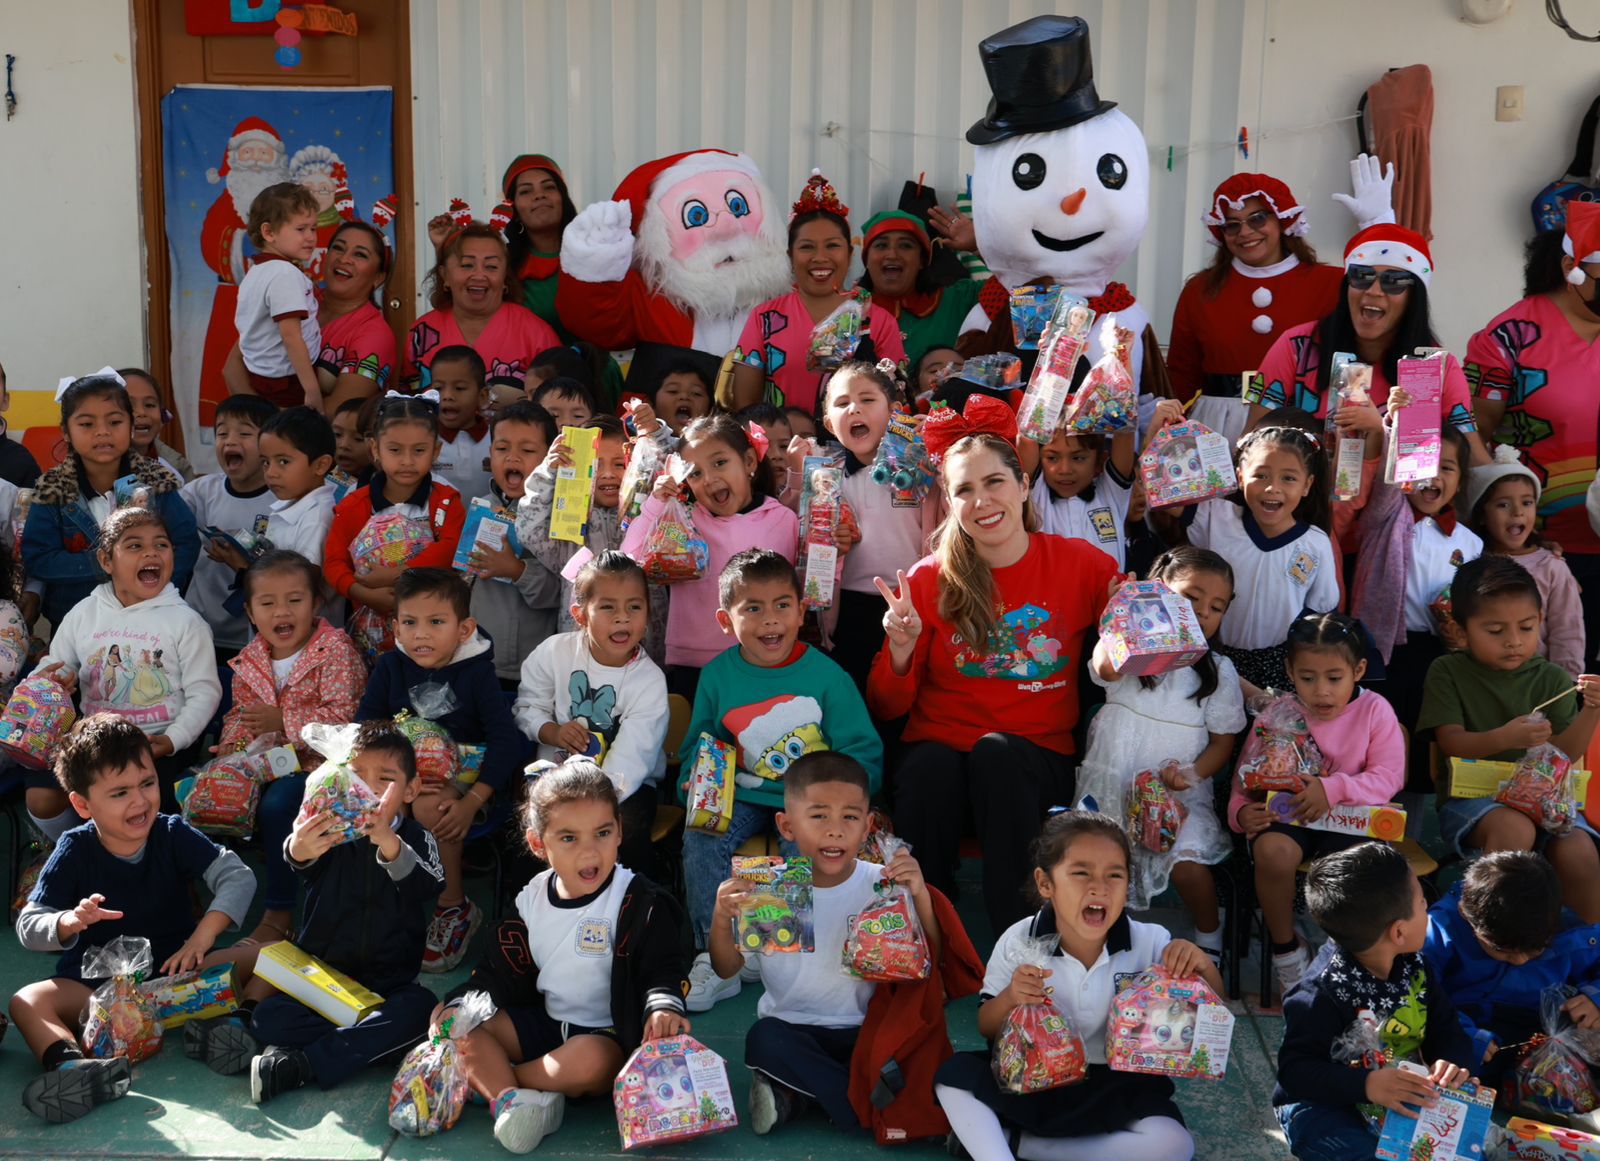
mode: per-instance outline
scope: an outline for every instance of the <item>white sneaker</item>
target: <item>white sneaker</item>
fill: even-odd
[[[520,1154],[532,1152],[546,1136],[560,1127],[564,1116],[565,1098],[558,1093],[518,1088],[495,1107],[493,1132],[496,1140],[511,1153]]]
[[[1303,940],[1299,940],[1292,952],[1272,955],[1272,966],[1279,986],[1280,1000],[1304,977],[1310,965],[1309,949]]]
[[[717,975],[708,953],[702,952],[696,956],[689,974],[690,990],[686,999],[686,1008],[690,1013],[709,1012],[718,1002],[738,995],[742,988],[740,974],[730,979],[723,979]]]

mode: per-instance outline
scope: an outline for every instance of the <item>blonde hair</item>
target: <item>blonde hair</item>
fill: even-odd
[[[939,616],[954,627],[968,646],[976,650],[985,649],[999,618],[991,569],[953,512],[947,515],[935,532],[933,550],[939,566]],[[951,460],[989,450],[997,455],[1023,487],[1022,521],[1026,532],[1037,532],[1039,524],[1015,447],[997,435],[982,433],[962,438],[948,450],[943,459],[941,479],[944,484]]]

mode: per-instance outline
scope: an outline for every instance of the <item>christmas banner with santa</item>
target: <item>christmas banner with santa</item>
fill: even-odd
[[[293,181],[310,188],[319,203],[319,247],[307,272],[317,282],[324,248],[342,219],[334,203],[337,189],[349,188],[357,205],[369,205],[394,190],[391,88],[307,88],[192,85],[176,87],[162,98],[166,232],[171,271],[170,314],[174,398],[196,466],[208,460],[192,450],[209,441],[216,405],[227,396],[221,369],[237,337],[234,320],[238,284],[256,254],[247,232],[248,209],[257,194],[272,184]]]

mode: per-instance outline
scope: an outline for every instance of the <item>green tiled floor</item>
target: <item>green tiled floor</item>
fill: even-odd
[[[184,1056],[176,1036],[157,1057],[136,1067],[132,1094],[68,1126],[49,1126],[21,1109],[18,1095],[38,1067],[14,1032],[0,1046],[0,1089],[10,1093],[12,1114],[0,1117],[0,1157],[195,1158],[400,1159],[449,1158],[455,1160],[506,1156],[493,1141],[486,1109],[472,1106],[449,1134],[421,1141],[397,1137],[386,1124],[389,1072],[380,1070],[330,1093],[304,1089],[257,1108],[249,1102],[246,1080],[220,1078]],[[1198,1143],[1198,1158],[1234,1161],[1287,1157],[1269,1107],[1275,1056],[1282,1020],[1236,1005],[1239,1016],[1228,1075],[1222,1083],[1180,1082],[1179,1100]],[[792,1125],[759,1140],[746,1128],[654,1152],[688,1159],[784,1159],[880,1156],[864,1136],[844,1136],[817,1119]],[[609,1100],[569,1105],[564,1128],[541,1146],[536,1155],[552,1157],[615,1157],[621,1154]],[[741,1064],[743,1032],[753,1020],[758,989],[748,987],[742,995],[695,1019],[695,1035],[727,1058],[742,1112],[747,1079]],[[6,994],[49,971],[50,957],[21,951],[13,939],[0,940],[0,986]],[[958,1048],[977,1047],[974,998],[950,1007],[950,1023]],[[937,1142],[895,1148],[893,1155],[928,1159],[944,1155]],[[432,978],[441,994],[465,974]],[[988,948],[987,931],[974,931],[981,948]],[[1184,919],[1173,914],[1171,926],[1181,931]]]

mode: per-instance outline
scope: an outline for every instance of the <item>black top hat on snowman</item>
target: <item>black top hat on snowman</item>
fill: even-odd
[[[978,48],[992,93],[986,115],[970,127],[965,136],[970,143],[983,146],[1022,134],[1055,130],[1085,121],[1115,108],[1115,102],[1101,101],[1094,86],[1088,24],[1079,17],[1044,15],[1019,23],[983,40]]]

